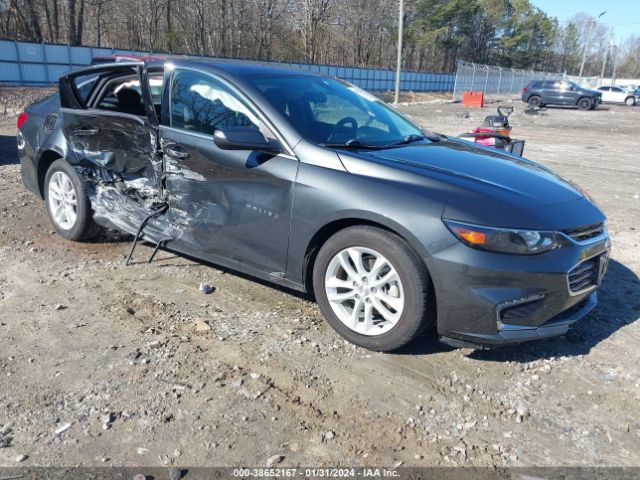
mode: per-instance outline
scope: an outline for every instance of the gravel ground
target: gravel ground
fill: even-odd
[[[639,228],[640,224],[640,167],[637,162],[640,108],[606,106],[592,112],[550,108],[537,117],[524,115],[520,102],[513,117],[514,136],[527,140],[526,154],[586,188],[608,215],[613,242],[613,259],[600,295],[600,306],[565,336],[524,345],[486,351],[447,348],[428,336],[396,354],[374,354],[345,343],[329,328],[315,305],[301,296],[163,251],[151,265],[143,261],[152,249],[142,246],[136,253],[139,261],[128,268],[123,265],[130,237],[112,234],[92,244],[69,243],[54,234],[41,201],[22,187],[15,151],[14,118],[0,119],[0,466],[95,466],[114,465],[265,466],[269,461],[280,466],[380,465],[431,466],[578,466],[640,466],[640,280]],[[493,107],[479,111],[434,101],[400,107],[426,127],[456,135],[478,124]],[[216,290],[207,296],[199,291],[200,282],[208,282]]]

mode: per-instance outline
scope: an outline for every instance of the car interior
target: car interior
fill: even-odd
[[[137,74],[128,69],[127,71],[114,72],[110,71],[101,75],[96,76],[88,80],[84,77],[78,77],[75,81],[77,94],[87,105],[99,109],[139,116],[145,116],[146,114],[141,94],[140,83]],[[151,92],[156,112],[159,118],[161,111],[161,101],[163,77],[161,72],[149,76]]]

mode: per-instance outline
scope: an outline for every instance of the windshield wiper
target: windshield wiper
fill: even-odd
[[[388,148],[407,144],[427,139],[433,142],[436,142],[440,140],[440,137],[435,135],[424,135],[410,134],[399,140],[382,146],[384,148]]]
[[[332,148],[360,149],[377,149],[384,148],[380,146],[364,143],[359,140],[355,139],[351,139],[343,143],[321,143],[320,145],[325,147]]]

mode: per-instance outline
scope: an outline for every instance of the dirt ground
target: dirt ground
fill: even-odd
[[[263,466],[276,454],[281,466],[329,466],[333,465],[478,466],[640,466],[640,249],[640,166],[638,162],[640,107],[605,106],[591,112],[557,108],[527,117],[520,102],[512,119],[515,137],[526,139],[525,154],[583,186],[606,212],[613,241],[613,259],[601,291],[599,307],[563,337],[489,351],[451,349],[426,336],[398,354],[375,354],[347,344],[332,331],[315,305],[301,296],[163,251],[151,265],[144,262],[152,250],[146,246],[137,249],[135,265],[124,266],[130,238],[113,234],[93,244],[68,243],[53,233],[42,202],[22,187],[15,149],[15,118],[5,116],[0,124],[0,466],[110,466]],[[468,110],[460,105],[430,103],[400,108],[432,130],[454,135],[470,129],[494,109]],[[216,289],[208,296],[197,289],[204,280]],[[207,321],[212,330],[197,331],[196,321]]]

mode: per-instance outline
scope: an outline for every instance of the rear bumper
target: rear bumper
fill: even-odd
[[[41,195],[38,180],[37,170],[35,164],[35,159],[36,153],[33,147],[22,132],[18,131],[16,137],[17,143],[18,155],[21,167],[21,176],[23,183],[28,190],[40,196]]]

